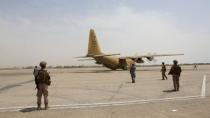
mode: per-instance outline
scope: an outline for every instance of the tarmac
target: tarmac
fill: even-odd
[[[18,118],[35,118],[39,117],[50,118],[55,118],[59,117],[66,118],[72,117],[73,118],[126,118],[130,117],[135,118],[170,118],[210,118],[210,90],[210,65],[198,65],[198,70],[193,70],[193,66],[181,66],[183,70],[180,80],[180,91],[176,92],[171,91],[173,88],[172,77],[168,75],[168,80],[162,80],[160,69],[160,66],[152,67],[138,67],[136,73],[137,76],[135,84],[131,83],[129,71],[123,71],[119,70],[115,71],[111,71],[105,68],[83,68],[61,69],[49,69],[52,79],[52,84],[49,88],[49,100],[50,110],[36,110],[36,93],[33,75],[32,74],[32,70],[28,69],[10,70],[0,70],[0,118],[9,118],[13,117]],[[170,67],[167,67],[168,71]]]

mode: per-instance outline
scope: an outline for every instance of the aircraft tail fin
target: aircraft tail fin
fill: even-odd
[[[90,29],[89,38],[88,48],[88,52],[87,56],[101,55],[102,54],[98,41],[94,30],[92,29]]]

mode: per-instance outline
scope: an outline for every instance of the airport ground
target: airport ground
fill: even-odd
[[[0,70],[0,118],[9,118],[13,117],[18,118],[35,118],[39,117],[48,118],[55,118],[59,117],[68,118],[79,118],[83,117],[88,118],[126,118],[130,117],[135,118],[139,117],[144,118],[201,118],[209,118],[210,104],[210,81],[209,83],[210,75],[210,65],[199,65],[197,70],[193,70],[193,66],[182,66],[183,70],[180,80],[180,91],[176,92],[171,91],[173,88],[171,76],[168,76],[168,80],[161,80],[160,67],[138,67],[136,72],[137,76],[135,85],[131,83],[130,76],[128,71],[111,71],[105,68],[84,68],[62,69],[53,69],[49,70],[52,77],[52,84],[49,88],[49,99],[50,109],[37,111],[35,107],[36,105],[36,92],[34,83],[34,79],[32,75],[32,70],[28,69],[10,70]],[[206,81],[204,81],[204,75],[206,75]]]

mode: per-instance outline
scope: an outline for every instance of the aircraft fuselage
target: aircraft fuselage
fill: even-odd
[[[128,67],[133,63],[134,63],[134,61],[130,59],[121,59],[116,56],[104,56],[102,57],[95,57],[94,59],[96,60],[96,64],[102,64],[104,66],[113,70],[120,69],[127,70]]]

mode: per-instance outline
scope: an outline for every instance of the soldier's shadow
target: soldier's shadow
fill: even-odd
[[[37,111],[37,108],[36,107],[32,107],[30,108],[25,108],[20,110],[20,112],[26,113],[24,112],[30,112]]]
[[[169,90],[163,90],[163,92],[169,93],[173,92],[177,92],[173,89]]]
[[[132,84],[132,82],[128,81],[126,82],[124,83],[126,84]]]

